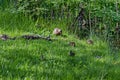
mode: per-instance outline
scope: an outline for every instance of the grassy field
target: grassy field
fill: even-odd
[[[0,80],[119,80],[120,78],[120,52],[110,52],[110,48],[105,41],[103,41],[96,37],[92,37],[94,44],[92,45],[87,44],[86,40],[79,40],[76,36],[72,34],[68,34],[65,21],[47,21],[43,19],[40,19],[38,23],[40,24],[37,26],[35,26],[36,23],[30,19],[21,15],[15,14],[10,14],[9,12],[5,11],[6,12],[0,11],[0,34],[6,34],[12,37],[15,36],[20,36],[24,34],[34,34],[32,33],[43,35],[41,36],[46,36],[51,35],[51,38],[55,38],[57,40],[52,41],[40,40],[26,40],[22,39],[10,40],[5,40],[7,41],[0,40]],[[58,27],[62,29],[65,36],[55,36],[52,34],[52,30],[56,27]],[[69,42],[70,42],[72,41],[76,42],[76,47],[69,46]],[[69,56],[69,53],[71,49],[75,54],[75,56]]]

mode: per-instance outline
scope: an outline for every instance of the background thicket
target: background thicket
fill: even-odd
[[[31,16],[32,19],[36,20],[42,17],[46,19],[53,19],[51,20],[58,19],[66,19],[68,20],[67,27],[69,27],[71,28],[73,32],[77,33],[80,37],[82,37],[89,34],[92,35],[97,34],[97,36],[101,34],[103,35],[105,39],[109,37],[107,36],[114,36],[114,38],[119,38],[120,29],[117,28],[119,28],[120,20],[120,11],[119,13],[120,7],[120,1],[118,0],[103,0],[105,1],[99,0],[51,0],[43,0],[45,1],[39,0],[15,0],[17,1],[11,0],[10,2],[8,1],[4,2],[9,4],[5,5],[8,6],[11,2],[12,6],[11,11],[14,12],[19,13],[23,13],[24,15]],[[80,12],[83,8],[83,10],[80,14]],[[86,33],[83,33],[84,32]]]

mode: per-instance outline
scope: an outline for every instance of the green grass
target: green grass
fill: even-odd
[[[56,21],[58,20],[52,21],[47,21],[41,18],[38,22],[41,25],[37,27],[35,25],[36,23],[26,17],[24,17],[20,14],[21,15],[15,14],[11,14],[8,12],[0,11],[0,34],[7,34],[11,36],[19,36],[25,34],[33,33],[38,34],[45,36],[49,35],[50,33],[52,38],[56,38],[58,40],[53,41],[39,40],[23,40],[25,39],[10,40],[4,41],[0,40],[0,80],[52,80],[119,80],[120,78],[120,56],[119,54],[120,52],[112,53],[109,52],[109,47],[106,42],[103,41],[98,38],[93,37],[94,43],[93,45],[86,44],[86,40],[80,40],[77,38],[72,34],[68,34],[65,21]],[[52,31],[55,27],[59,27],[63,30],[63,34],[67,36],[65,37],[52,35]],[[76,47],[72,47],[67,44],[71,41],[75,41],[76,43]],[[74,51],[76,55],[73,57],[68,55],[68,54],[70,50]],[[45,59],[45,60],[40,59],[42,54]]]

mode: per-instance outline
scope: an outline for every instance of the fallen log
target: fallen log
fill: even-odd
[[[12,37],[9,36],[5,34],[1,34],[0,37],[1,40],[15,40],[21,38],[26,39],[24,40],[29,40],[42,39],[50,41],[52,41],[51,37],[50,36],[50,35],[46,37],[39,35],[33,35],[29,34],[20,36]]]

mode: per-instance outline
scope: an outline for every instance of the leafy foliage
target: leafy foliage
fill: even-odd
[[[18,0],[17,5],[17,11],[18,11],[29,14],[32,16],[37,16],[37,17],[42,15],[45,16],[49,17],[53,17],[61,15],[62,16],[63,14],[63,16],[67,13],[65,12],[70,12],[68,11],[72,12],[75,11],[76,7],[76,4],[77,6],[80,2],[79,1],[81,0],[74,0],[76,1],[70,0],[51,0],[53,1],[49,0],[42,0],[44,1],[36,0]]]
[[[81,38],[87,38],[84,36],[88,36],[87,37],[96,35],[100,37],[105,39],[106,40],[112,37],[107,37],[110,36],[113,32],[113,34],[117,39],[120,38],[120,31],[117,31],[116,33],[116,27],[117,29],[120,25],[120,11],[119,13],[120,7],[120,1],[118,0],[103,0],[105,1],[99,0],[51,0],[53,1],[49,0],[9,0],[15,4],[14,8],[16,8],[15,12],[20,12],[26,15],[30,16],[35,20],[39,20],[40,17],[50,20],[59,20],[64,19],[68,21],[67,24],[68,27],[70,27],[69,30],[76,34]],[[86,11],[81,15],[85,16],[81,19],[79,18],[76,20],[77,17],[80,17],[79,14],[82,8]],[[74,26],[72,25],[72,29],[71,27],[71,23],[72,24],[74,24]],[[5,2],[10,2],[8,1],[7,1]],[[84,27],[83,25],[84,22]]]

